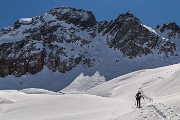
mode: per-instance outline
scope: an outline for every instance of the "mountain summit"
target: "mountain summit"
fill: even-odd
[[[101,78],[92,83],[92,87],[102,83],[103,82],[119,76],[126,73],[145,68],[149,68],[162,66],[179,62],[178,53],[178,47],[176,43],[161,35],[160,32],[171,29],[174,31],[176,25],[172,25],[172,27],[157,27],[157,29],[153,29],[145,25],[130,12],[124,14],[120,14],[115,20],[97,22],[92,12],[68,7],[58,7],[60,8],[55,8],[42,15],[31,18],[23,18],[15,22],[14,26],[3,28],[0,32],[0,84],[15,84],[15,89],[19,89],[29,87],[40,87],[56,91],[62,89],[78,78],[82,72],[84,77],[85,76],[93,77],[93,75],[97,75]],[[56,79],[56,81],[52,81],[48,78],[43,77],[44,73],[48,73],[51,77]],[[15,82],[12,82],[10,78],[12,75],[21,78]],[[36,84],[37,82],[30,79],[43,79],[43,81],[37,81],[41,84]],[[9,88],[2,85],[0,88],[6,89]],[[84,80],[83,76],[80,80]],[[58,75],[58,77],[53,77],[54,74],[54,76]],[[28,80],[23,80],[28,78]]]

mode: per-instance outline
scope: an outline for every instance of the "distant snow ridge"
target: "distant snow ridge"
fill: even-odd
[[[15,22],[14,26],[5,28],[0,31],[0,89],[10,89],[39,88],[57,91],[64,89],[68,90],[73,89],[73,91],[80,91],[84,92],[98,85],[124,74],[137,70],[158,67],[172,64],[179,63],[180,59],[178,56],[179,54],[179,46],[178,37],[176,40],[169,38],[168,39],[159,32],[158,29],[154,29],[142,24],[138,18],[130,12],[119,15],[115,20],[98,22],[92,12],[68,7],[57,7],[42,15],[30,18],[23,18]],[[167,31],[171,28],[175,31],[173,27],[168,27]],[[12,83],[12,87],[8,85]]]
[[[28,88],[30,89],[23,89],[19,91],[26,93],[27,94],[47,94],[54,95],[58,94],[58,93],[46,90],[42,89],[32,88]]]

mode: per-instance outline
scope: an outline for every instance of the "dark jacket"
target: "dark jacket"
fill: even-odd
[[[143,95],[139,92],[138,92],[135,97],[136,97],[136,100],[140,100],[142,97],[144,99]]]

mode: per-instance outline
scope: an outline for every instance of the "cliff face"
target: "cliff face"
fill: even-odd
[[[13,27],[9,27],[5,28],[0,31],[0,76],[4,77],[8,75],[14,75],[19,77],[26,74],[35,74],[39,72],[46,66],[53,72],[58,71],[64,73],[71,70],[78,65],[82,64],[88,68],[96,65],[103,61],[99,58],[95,56],[93,51],[96,51],[97,47],[104,47],[100,45],[96,46],[97,42],[101,44],[105,43],[107,47],[106,49],[118,50],[120,55],[121,54],[129,59],[133,59],[137,57],[144,56],[151,54],[160,54],[166,57],[173,56],[176,50],[176,45],[167,39],[163,38],[152,29],[144,25],[130,12],[125,13],[118,16],[115,20],[109,21],[105,21],[97,22],[92,12],[82,10],[68,7],[62,7],[53,9],[41,16],[30,18],[26,18],[16,21]],[[163,31],[166,29],[173,29],[169,36],[180,30],[172,22],[172,26],[168,25],[161,27],[156,27]]]

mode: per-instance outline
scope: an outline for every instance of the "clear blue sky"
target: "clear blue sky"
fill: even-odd
[[[151,26],[155,26],[158,24],[162,24],[171,22],[175,22],[174,21],[178,24],[180,24],[180,0],[0,0],[0,28],[7,26],[11,26],[17,20],[21,18],[37,16],[49,11],[51,9],[56,7],[65,6],[69,6],[77,8],[81,8],[83,9],[92,11],[96,17],[97,21],[104,20],[109,20],[114,19],[120,14],[128,11],[132,11],[144,24]]]

